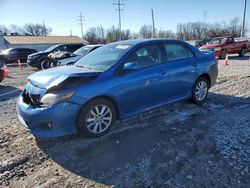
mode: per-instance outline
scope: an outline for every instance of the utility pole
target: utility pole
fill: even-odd
[[[85,20],[84,19],[84,15],[83,17],[81,12],[79,17],[78,15],[79,20],[78,18],[78,21],[81,23],[79,23],[81,28],[81,32],[82,38],[83,40],[83,23]]]
[[[117,3],[113,3],[114,6],[116,6],[115,10],[118,11],[119,15],[119,40],[121,40],[121,30],[122,32],[121,27],[121,11],[122,11],[124,10],[120,7],[126,5],[123,3],[121,3],[121,0],[117,0]]]
[[[43,33],[45,37],[47,35],[46,30],[45,23],[43,19]]]
[[[70,28],[70,36],[72,36],[72,30]]]
[[[153,32],[153,37],[154,39],[156,35],[155,34],[155,27],[154,16],[154,12],[152,8],[151,11],[152,18]]]
[[[206,38],[206,21],[207,15],[207,11],[205,9],[204,14],[204,20],[203,24],[204,34],[203,38]]]
[[[244,37],[245,33],[245,22],[246,10],[247,0],[245,0],[244,3],[244,8],[243,13],[244,11],[243,16],[242,28],[241,33],[241,37]]]
[[[102,37],[103,43],[105,43],[104,34],[104,30],[101,24],[100,26]]]
[[[206,23],[207,11],[205,9],[204,14],[204,26]]]

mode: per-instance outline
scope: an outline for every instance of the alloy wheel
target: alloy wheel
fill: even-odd
[[[112,112],[110,108],[107,105],[101,104],[93,107],[88,113],[85,121],[87,129],[91,132],[95,134],[101,133],[108,129],[112,122]]]
[[[198,101],[200,101],[204,100],[205,96],[206,97],[208,89],[207,83],[205,81],[201,80],[201,81],[197,83],[195,90],[195,96]]]

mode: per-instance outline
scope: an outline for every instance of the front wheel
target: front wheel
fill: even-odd
[[[226,55],[227,53],[225,49],[223,50],[222,51],[220,57],[220,59],[225,59],[226,57]]]
[[[88,136],[95,137],[99,137],[105,135],[111,128],[115,122],[116,118],[116,112],[115,108],[113,104],[107,100],[103,99],[95,99],[83,106],[78,115],[77,122],[77,126],[78,130]]]
[[[246,50],[245,49],[241,49],[240,53],[239,51],[239,56],[242,57],[244,57],[246,52]]]
[[[203,77],[202,77],[198,79],[195,83],[192,90],[192,94],[191,101],[196,104],[201,105],[206,99],[208,92],[209,87],[209,83],[207,79]]]

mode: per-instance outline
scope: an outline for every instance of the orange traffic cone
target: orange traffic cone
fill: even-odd
[[[227,52],[226,57],[224,63],[224,65],[229,65],[228,54]]]
[[[9,76],[9,74],[6,63],[4,66],[4,78],[10,77]]]
[[[22,65],[19,59],[18,60],[18,68],[20,72],[22,69]]]

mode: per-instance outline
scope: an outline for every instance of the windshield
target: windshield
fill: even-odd
[[[92,48],[93,47],[84,46],[86,47],[82,47],[75,51],[74,54],[85,56]]]
[[[107,70],[110,67],[114,64],[129,50],[131,46],[130,45],[122,44],[109,44],[95,50],[90,53],[89,53],[77,61],[74,65],[76,66],[83,67],[91,69],[95,69],[103,71]]]
[[[55,49],[55,48],[59,46],[60,45],[54,45],[50,47],[43,52],[50,52]]]
[[[227,40],[227,38],[214,38],[216,39],[212,39],[209,43],[210,44],[214,44],[225,43]]]

